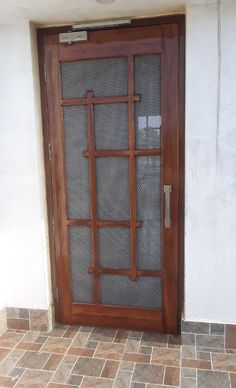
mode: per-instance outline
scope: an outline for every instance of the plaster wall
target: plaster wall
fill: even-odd
[[[186,224],[185,247],[185,318],[189,320],[224,322],[236,322],[236,283],[235,279],[236,267],[235,253],[236,249],[236,225],[235,221],[236,201],[236,170],[236,76],[235,72],[236,54],[234,48],[236,37],[236,2],[227,2],[218,7],[214,5],[193,6],[187,8],[186,59],[186,209],[185,220]]]
[[[4,303],[8,306],[34,308],[48,308],[50,302],[49,279],[47,245],[47,222],[45,201],[44,174],[42,151],[42,140],[41,121],[39,109],[39,101],[38,74],[35,62],[37,58],[35,53],[36,41],[35,33],[29,22],[22,22],[15,25],[10,25],[6,27],[0,27],[0,71],[1,77],[0,100],[1,133],[0,140],[0,231],[1,261],[1,277],[3,281],[0,292],[5,294]]]

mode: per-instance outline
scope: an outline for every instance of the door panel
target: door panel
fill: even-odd
[[[178,24],[168,25],[90,32],[88,42],[77,43],[70,46],[58,44],[58,35],[49,35],[45,49],[46,65],[48,74],[47,89],[49,126],[52,155],[51,168],[52,176],[57,282],[59,297],[57,315],[59,322],[93,325],[121,327],[174,333],[177,329],[178,259],[178,73]],[[171,185],[170,204],[170,226],[164,222],[168,214],[167,199],[164,190],[165,185]]]

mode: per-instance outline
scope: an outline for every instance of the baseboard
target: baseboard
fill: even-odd
[[[48,331],[54,326],[54,306],[50,306],[49,310],[39,309],[35,309],[12,307],[7,307],[0,311],[0,333],[4,332],[7,329],[21,330]]]

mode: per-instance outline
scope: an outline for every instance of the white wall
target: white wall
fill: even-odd
[[[38,108],[38,98],[39,94],[37,81],[37,70],[35,73],[35,36],[28,22],[23,22],[18,24],[0,28],[0,73],[1,77],[0,100],[1,133],[0,138],[0,231],[1,261],[1,277],[6,280],[0,286],[5,292],[4,303],[8,306],[35,308],[48,308],[50,300],[50,290],[48,286],[47,255],[47,236],[43,163],[42,154],[41,121]]]
[[[215,5],[205,6],[193,6],[187,8],[186,86],[186,221],[185,254],[185,319],[227,322],[236,322],[236,217],[236,72],[236,52],[235,48],[236,36],[236,2],[224,3],[218,10]]]

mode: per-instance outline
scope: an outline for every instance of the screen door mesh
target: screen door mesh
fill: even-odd
[[[101,303],[111,305],[130,306],[134,307],[153,308],[160,308],[162,300],[161,279],[152,277],[139,277],[136,281],[132,281],[129,277],[117,275],[101,275]]]
[[[64,129],[65,151],[65,158],[67,181],[68,209],[68,215],[70,219],[86,219],[90,218],[90,200],[89,177],[89,169],[88,158],[83,156],[83,151],[87,149],[87,115],[85,106],[68,106],[64,108]]]
[[[119,149],[128,149],[128,104],[118,103],[120,104],[99,104],[94,106],[95,136],[95,148],[100,150]]]
[[[138,265],[139,269],[157,270],[161,269],[161,221],[162,217],[161,208],[161,168],[160,157],[154,157],[144,157],[136,158],[136,171],[137,193],[137,214],[138,220],[142,220],[143,224],[142,227],[137,229],[138,255]]]
[[[161,60],[160,55],[147,55],[145,56],[136,56],[134,64],[135,76],[135,93],[141,95],[141,100],[135,104],[135,113],[136,135],[136,147],[141,149],[145,148],[148,149],[152,149],[160,148],[161,107]]]
[[[61,77],[63,98],[71,98],[84,97],[87,91],[89,90],[93,91],[95,96],[110,96],[127,95],[127,58],[107,58],[106,59],[86,60],[61,63]]]
[[[137,248],[138,270],[161,270],[161,162],[159,157],[153,156],[136,157],[136,174],[137,220],[143,224],[137,229]],[[63,107],[64,116],[65,164],[66,169],[68,208],[68,218],[78,220],[91,220],[90,193],[89,158],[83,155],[83,151],[88,150],[88,136],[87,109],[86,105]],[[101,59],[66,62],[61,64],[62,97],[65,99],[85,97],[89,89],[96,96],[127,96],[128,70],[126,58],[107,58]],[[135,94],[140,95],[141,100],[135,104],[135,118],[136,148],[145,149],[155,149],[161,147],[160,85],[161,63],[159,55],[134,56],[134,74]],[[130,182],[129,157],[119,156],[104,157],[100,154],[95,158],[96,172],[96,200],[98,220],[123,221],[130,221]],[[125,306],[156,309],[161,307],[162,299],[162,283],[160,277],[140,276],[134,281],[126,274],[103,274],[99,275],[100,295],[100,303],[106,305]],[[96,256],[93,251],[91,223],[86,226],[74,226],[68,228],[71,276],[72,302],[87,303],[94,303],[94,274],[87,272]],[[94,112],[92,125],[94,130],[95,150],[129,150],[129,123],[127,103],[98,104],[91,105]],[[98,268],[129,270],[131,266],[130,227],[104,227],[100,225],[97,229],[98,245]]]
[[[71,278],[72,298],[72,302],[93,303],[93,282],[92,275],[88,273],[88,268],[92,265],[91,238],[91,232],[90,228],[76,227],[70,227],[69,231],[70,253]]]
[[[130,232],[128,228],[122,228],[118,227],[112,228],[107,227],[103,228],[99,228],[98,234],[99,238],[99,247],[100,263],[101,267],[108,268],[126,268],[126,269],[130,268]]]
[[[102,158],[96,158],[97,189],[97,195],[98,217],[99,219],[112,220],[129,220],[129,163],[128,158],[122,157],[116,157]]]

